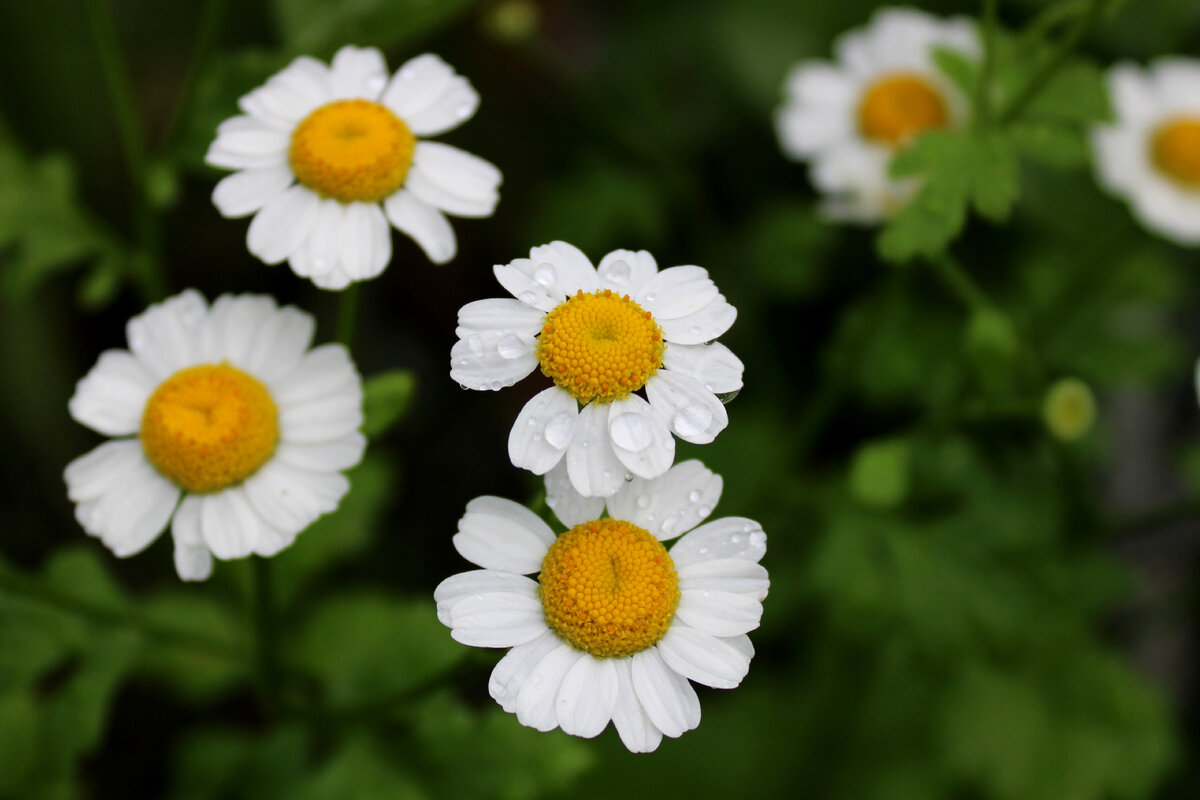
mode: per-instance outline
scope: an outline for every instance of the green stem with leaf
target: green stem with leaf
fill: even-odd
[[[1104,5],[1104,0],[1089,0],[1086,10],[1078,17],[1075,23],[1062,38],[1055,49],[1039,68],[1033,72],[998,116],[1000,123],[1009,123],[1019,118],[1026,108],[1031,103],[1063,65],[1085,36],[1098,21]]]

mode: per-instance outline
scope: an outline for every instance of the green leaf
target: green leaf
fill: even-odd
[[[361,431],[369,439],[377,438],[392,428],[402,420],[412,404],[416,390],[416,375],[410,370],[393,370],[372,376],[365,381],[363,402],[364,420]]]
[[[1007,219],[1019,195],[1019,172],[1017,159],[1011,143],[1000,130],[987,130],[979,132],[972,139],[974,147],[970,162],[971,169],[970,178],[972,204],[976,210],[987,219],[1000,223]]]
[[[1103,72],[1093,63],[1079,58],[1066,63],[1052,75],[1025,109],[1022,117],[1026,119],[1045,119],[1083,123],[1091,123],[1112,120],[1112,113]]]
[[[295,796],[296,800],[326,800],[331,797],[340,800],[423,800],[427,795],[415,781],[393,766],[394,761],[381,752],[368,739],[356,738],[348,743],[313,776],[301,784]]]
[[[444,27],[475,5],[476,0],[272,0],[282,37],[292,52],[313,54],[320,56],[331,55],[336,48],[349,42],[362,46],[369,45],[392,49]]]
[[[960,51],[952,48],[944,47],[933,47],[931,51],[932,60],[940,72],[954,83],[965,96],[974,99],[979,71],[979,65],[977,61]]]
[[[1067,169],[1086,165],[1091,157],[1083,127],[1057,123],[1050,121],[1024,120],[1015,122],[1007,128],[1013,144],[1020,154],[1050,166]]]
[[[202,729],[187,732],[175,753],[173,775],[173,790],[169,796],[174,800],[234,800],[294,800],[295,792],[307,766],[310,737],[308,731],[303,727],[281,726],[263,735],[253,735],[242,730]]]
[[[245,671],[242,663],[226,654],[208,652],[200,648],[168,645],[161,645],[148,649],[142,664],[142,668],[173,689],[178,695],[195,702],[213,702],[234,687],[244,676]],[[229,644],[230,649],[239,647],[242,631],[238,617],[224,604],[212,596],[176,589],[162,592],[140,603],[139,607],[147,617],[173,629]]]
[[[866,443],[857,450],[852,459],[849,477],[851,491],[860,500],[869,505],[884,507],[896,506],[902,502],[908,493],[910,448],[906,439],[897,438]]]
[[[0,749],[0,795],[13,797],[24,796],[28,793],[27,783],[33,776],[38,760],[38,742],[39,712],[32,696],[24,692],[0,693]],[[5,640],[7,648],[11,645]]]

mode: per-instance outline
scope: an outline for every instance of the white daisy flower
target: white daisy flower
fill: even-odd
[[[451,352],[451,377],[466,388],[496,390],[513,384],[538,369],[555,384],[532,398],[518,415],[507,441],[512,464],[542,475],[564,459],[573,486],[584,496],[608,496],[623,484],[627,472],[648,479],[662,475],[674,461],[674,436],[696,444],[710,443],[727,424],[728,416],[719,396],[741,389],[743,365],[725,346],[712,342],[735,321],[736,313],[701,266],[678,266],[659,271],[653,257],[645,251],[612,251],[596,267],[576,248],[562,241],[531,249],[530,257],[493,268],[498,280],[516,299],[486,299],[464,305],[458,315],[457,341]]]
[[[865,223],[878,222],[909,201],[919,186],[918,180],[890,178],[888,170],[892,156],[925,130],[961,126],[969,115],[969,100],[934,66],[932,50],[946,47],[974,57],[981,51],[973,23],[964,17],[943,20],[914,9],[891,8],[877,11],[868,27],[843,34],[835,41],[836,62],[808,61],[795,65],[785,82],[785,100],[775,119],[784,154],[796,160],[809,162],[811,182],[828,197],[821,210],[829,218]]]
[[[1109,191],[1128,200],[1135,217],[1148,229],[1181,245],[1200,245],[1200,59],[1179,57],[1161,58],[1146,69],[1127,63],[1114,66],[1108,74],[1109,91],[1116,119],[1113,124],[1098,126],[1091,136],[1098,180]]]
[[[390,223],[413,239],[434,263],[447,263],[456,253],[456,238],[444,214],[466,217],[490,217],[497,202],[501,173],[490,163],[454,147],[423,139],[454,129],[474,114],[480,98],[470,83],[432,53],[408,60],[389,81],[385,60],[377,49],[348,47],[340,49],[329,66],[309,57],[300,57],[238,102],[245,113],[222,122],[205,158],[210,165],[239,171],[216,184],[212,200],[222,215],[231,218],[254,215],[247,234],[248,250],[269,265],[288,260],[295,273],[328,290],[379,275],[391,259]]]
[[[653,480],[635,479],[607,500],[584,497],[573,491],[561,466],[546,476],[549,505],[570,529],[558,536],[533,511],[498,497],[480,497],[469,503],[453,541],[459,553],[482,568],[445,579],[435,590],[438,616],[457,641],[473,646],[513,648],[496,665],[488,685],[491,696],[524,725],[545,731],[559,727],[571,736],[595,737],[612,721],[624,745],[633,752],[653,752],[664,736],[677,737],[700,724],[700,703],[690,681],[721,689],[735,688],[747,674],[754,649],[746,633],[758,627],[769,584],[767,572],[758,562],[766,552],[766,536],[759,524],[745,518],[724,518],[703,524],[719,498],[723,481],[697,461],[686,461]],[[660,541],[685,533],[668,552]]]
[[[314,329],[313,317],[291,306],[280,308],[270,296],[222,295],[210,307],[200,294],[191,289],[149,308],[126,325],[129,350],[107,350],[78,385],[68,407],[73,419],[113,439],[68,464],[63,475],[80,524],[121,558],[141,552],[171,523],[176,569],[184,580],[204,580],[212,571],[212,556],[222,559],[273,555],[286,547],[319,516],[335,509],[350,485],[342,472],[358,463],[364,450],[361,379],[343,345],[331,344],[309,349]]]

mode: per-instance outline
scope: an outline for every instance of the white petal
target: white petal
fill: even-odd
[[[533,667],[516,700],[516,715],[521,724],[542,731],[549,731],[558,726],[556,705],[559,689],[567,672],[579,659],[591,657],[564,644],[549,652]]]
[[[210,363],[226,361],[241,369],[248,369],[247,358],[251,349],[259,338],[259,330],[278,309],[272,297],[264,295],[237,295],[227,294],[219,297],[214,301],[201,334],[201,350],[203,361]]]
[[[252,551],[254,555],[265,557],[271,557],[293,544],[298,532],[289,530],[281,530],[266,519],[259,518],[259,524],[258,535],[254,543]]]
[[[401,66],[385,89],[380,101],[402,119],[407,120],[425,110],[435,106],[438,101],[450,88],[455,76],[454,70],[436,55],[427,53],[413,58]]]
[[[319,346],[305,353],[288,373],[270,383],[269,388],[277,404],[283,406],[298,404],[341,395],[361,386],[361,380],[347,349],[343,345],[331,343]]]
[[[277,196],[282,194],[294,182],[294,176],[287,164],[280,164],[275,166],[239,171],[222,179],[215,187],[212,194],[212,201],[221,215],[227,218],[244,217],[259,210]]]
[[[247,235],[247,245],[250,252],[268,264],[277,264],[288,258],[307,238],[317,214],[319,198],[307,188],[297,184],[270,200],[252,219]]]
[[[212,573],[212,556],[207,546],[203,543],[200,518],[201,497],[196,495],[187,495],[179,505],[172,520],[171,530],[174,543],[174,561],[179,577],[186,581],[205,581]]]
[[[499,283],[521,303],[542,313],[551,311],[563,300],[562,296],[552,293],[551,289],[536,280],[534,276],[536,264],[529,259],[515,259],[505,265],[494,265],[493,270]],[[544,270],[538,275],[551,284],[548,271]]]
[[[728,425],[728,416],[725,407],[716,396],[695,379],[661,369],[647,382],[645,389],[650,404],[678,437],[694,444],[708,444]]]
[[[326,442],[305,444],[286,442],[280,442],[273,456],[281,461],[299,469],[317,472],[349,469],[359,463],[365,450],[366,438],[360,433],[356,431],[342,438]]]
[[[405,181],[405,187],[422,201],[449,214],[464,217],[486,217],[492,214],[498,201],[498,188],[501,182],[501,174],[497,168],[485,160],[454,147],[437,142],[421,141],[416,145],[412,167]]]
[[[720,638],[676,622],[658,644],[657,649],[665,662],[672,670],[689,679],[714,688],[726,689],[736,687],[748,672],[750,657],[743,649],[733,644],[734,638]]]
[[[703,632],[724,637],[747,633],[759,626],[762,613],[762,602],[751,596],[710,589],[690,589],[681,591],[681,599],[676,611],[676,619]]]
[[[532,588],[527,591],[483,593],[469,596],[454,604],[449,610],[449,621],[452,637],[463,644],[480,647],[511,647],[531,641],[546,631],[544,612],[541,602]]]
[[[435,136],[458,127],[475,113],[479,103],[479,95],[466,78],[456,75],[444,86],[434,99],[418,111],[407,116],[405,120],[414,134],[418,136]]]
[[[615,665],[612,659],[579,658],[566,673],[559,688],[556,706],[559,726],[566,733],[585,738],[593,738],[604,730],[612,716],[619,688],[619,681]]]
[[[180,489],[157,472],[143,456],[132,462],[132,467],[123,470],[121,479],[108,483],[103,493],[81,503],[76,510],[76,516],[89,534],[96,536],[118,557],[128,557],[141,551],[156,539],[168,523],[180,496]]]
[[[531,641],[513,648],[498,662],[489,679],[489,693],[506,712],[512,713],[516,711],[518,698],[522,689],[535,669],[547,655],[565,646],[552,631],[546,630],[543,634]]]
[[[317,472],[295,468],[279,459],[272,459],[242,484],[248,501],[262,519],[269,520],[274,527],[286,533],[297,533],[303,530],[320,516],[336,509],[341,499],[351,487],[349,481],[341,472],[331,471]]]
[[[126,327],[126,334],[130,349],[157,379],[166,378],[183,368],[197,363],[199,335],[207,313],[207,303],[196,290],[187,290],[158,304],[152,305],[143,313],[130,319]]]
[[[662,733],[649,718],[637,696],[631,674],[631,665],[633,658],[615,659],[619,680],[617,698],[612,714],[612,720],[622,742],[630,752],[641,753],[654,751],[661,742]]]
[[[700,719],[700,704],[694,690],[685,678],[668,667],[656,646],[633,656],[631,665],[631,677],[634,689],[649,719],[666,736],[675,738],[698,726]]]
[[[216,139],[209,151],[210,156],[216,152],[254,159],[258,159],[272,157],[276,159],[286,154],[290,144],[289,132],[266,125],[253,117],[241,116],[225,120],[218,128]]]
[[[443,214],[435,208],[415,197],[411,192],[402,188],[385,199],[384,208],[387,217],[396,228],[411,237],[433,263],[442,264],[451,260],[456,252],[456,240],[453,230]]]
[[[742,388],[743,364],[725,345],[718,343],[696,345],[670,344],[665,348],[663,359],[663,369],[696,380],[710,392],[722,394],[738,391]]]
[[[532,372],[538,366],[532,337],[521,333],[492,331],[481,334],[470,334],[466,337],[458,340],[452,348],[450,377],[464,387],[477,390],[497,390],[514,384]]]
[[[346,204],[340,232],[339,252],[341,265],[350,279],[355,281],[373,278],[384,270],[391,258],[391,248],[390,229],[386,217],[378,204],[360,203]]]
[[[604,256],[597,268],[597,273],[600,280],[602,289],[610,289],[617,293],[634,295],[647,282],[657,274],[657,265],[652,255],[646,251],[615,250]]]
[[[317,209],[304,242],[289,255],[288,260],[290,266],[296,275],[309,278],[323,288],[334,279],[336,269],[342,257],[342,232],[346,206],[332,198],[318,200]]]
[[[559,300],[575,294],[581,290],[586,293],[595,291],[600,288],[599,278],[589,259],[577,247],[562,241],[555,241],[545,245],[532,248],[530,254],[533,270],[531,275],[536,283],[546,288],[550,295]]]
[[[473,563],[486,568],[522,574],[531,574],[539,571],[543,558],[556,537],[549,526],[530,510],[514,502],[497,497],[483,496],[471,501],[458,525],[458,532],[453,539],[454,546],[462,556]]]
[[[530,471],[537,475],[543,475],[560,462],[575,432],[578,418],[577,403],[571,395],[557,386],[551,386],[529,400],[518,415],[510,432],[508,440],[508,452],[513,465]]]
[[[588,521],[599,519],[605,507],[605,499],[601,497],[585,497],[575,490],[570,481],[565,460],[560,460],[556,466],[545,474],[546,502],[559,520],[569,527]]]
[[[458,326],[454,334],[460,338],[465,338],[473,333],[480,334],[491,331],[502,332],[514,332],[522,334],[531,339],[539,333],[545,318],[544,313],[517,300],[506,298],[495,298],[475,301],[466,304],[458,311]]]
[[[329,102],[335,98],[331,94],[329,69],[323,62],[308,56],[300,56],[295,59],[284,69],[268,80],[268,86],[285,88],[301,100],[301,105],[297,107],[299,118],[305,116],[318,106]]]
[[[537,583],[529,578],[518,574],[493,570],[482,569],[456,574],[442,581],[433,591],[439,620],[448,627],[451,623],[449,613],[453,606],[473,595],[496,594],[519,594],[537,598]]]
[[[313,316],[292,306],[286,306],[272,312],[262,325],[255,340],[244,357],[245,369],[268,385],[292,371],[311,344],[314,332],[315,322]]]
[[[580,411],[576,430],[565,456],[569,479],[577,491],[586,496],[609,496],[624,484],[625,467],[617,457],[608,433],[609,405],[592,402]]]
[[[271,127],[291,132],[295,127],[314,107],[310,101],[300,93],[273,78],[264,85],[255,89],[238,99],[238,107],[260,122]]]
[[[215,557],[224,560],[244,557],[251,554],[259,534],[260,516],[248,502],[244,486],[238,486],[201,497],[200,513],[202,537]]]
[[[76,503],[97,499],[106,494],[117,484],[127,481],[127,477],[137,469],[145,459],[140,441],[134,439],[106,441],[87,453],[71,461],[64,470],[64,480],[67,486],[68,499]],[[84,524],[89,533],[96,535],[98,531],[94,531]]]
[[[678,569],[681,590],[732,592],[742,594],[760,602],[766,598],[769,588],[769,580],[767,570],[756,562],[740,558],[723,558],[693,563]]]
[[[68,404],[68,410],[73,419],[100,433],[110,436],[130,435],[139,432],[145,404],[158,382],[138,359],[125,350],[109,350],[102,353],[95,366],[77,383],[75,391]]]
[[[700,344],[715,339],[727,331],[736,319],[736,309],[726,301],[723,296],[718,295],[713,301],[695,312],[679,318],[656,319],[663,332],[664,337],[670,344]]]
[[[640,287],[633,297],[634,301],[653,314],[655,320],[661,324],[662,320],[675,319],[692,315],[712,303],[719,295],[716,285],[708,276],[707,271],[701,267],[688,265],[672,267],[660,272]]]
[[[739,558],[757,562],[766,554],[766,535],[758,523],[742,517],[727,517],[710,522],[695,529],[680,539],[671,549],[671,556],[678,570],[697,562],[728,558]]]
[[[387,68],[381,52],[374,48],[359,48],[351,46],[344,46],[335,55],[331,64],[330,74],[331,94],[340,99],[360,98],[373,101],[379,97],[387,83]]]
[[[666,424],[646,400],[635,394],[631,394],[626,397],[612,402],[609,417],[608,428],[614,452],[620,461],[633,475],[648,479],[662,475],[673,463],[675,452],[675,443]]]
[[[652,480],[636,478],[606,501],[610,517],[629,521],[645,529],[660,540],[670,539],[695,527],[710,514],[720,498],[723,483],[721,477],[708,469],[699,460],[689,460],[672,466],[664,475]]]

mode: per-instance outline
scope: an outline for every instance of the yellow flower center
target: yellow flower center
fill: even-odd
[[[1152,157],[1156,166],[1169,177],[1193,189],[1200,189],[1200,118],[1192,117],[1177,117],[1166,122],[1155,131],[1152,142]]]
[[[389,196],[403,185],[412,162],[416,140],[406,124],[381,104],[359,99],[332,102],[316,109],[298,125],[293,133],[289,154],[290,165],[299,182],[321,196],[345,202],[378,202]]]
[[[901,73],[884,77],[871,84],[864,94],[858,109],[859,128],[865,138],[880,142],[890,147],[900,147],[925,130],[944,127],[948,124],[949,118],[946,102],[938,91],[924,78],[914,75]]]
[[[624,397],[642,387],[661,365],[665,347],[661,330],[651,315],[626,295],[620,296],[608,289],[586,295],[581,291],[566,300],[547,314],[535,351],[543,373],[581,402],[607,402]]]
[[[251,475],[268,460],[274,451],[278,437],[277,408],[267,388],[256,378],[226,363],[200,365],[181,370],[160,384],[147,402],[141,423],[140,438],[146,456],[159,472],[190,493],[211,493],[233,486]]]
[[[558,537],[543,559],[539,576],[539,592],[548,626],[567,643],[598,658],[623,658],[656,644],[666,634],[679,602],[680,592],[674,565],[665,547],[645,530],[630,523],[607,518],[579,524]]]

